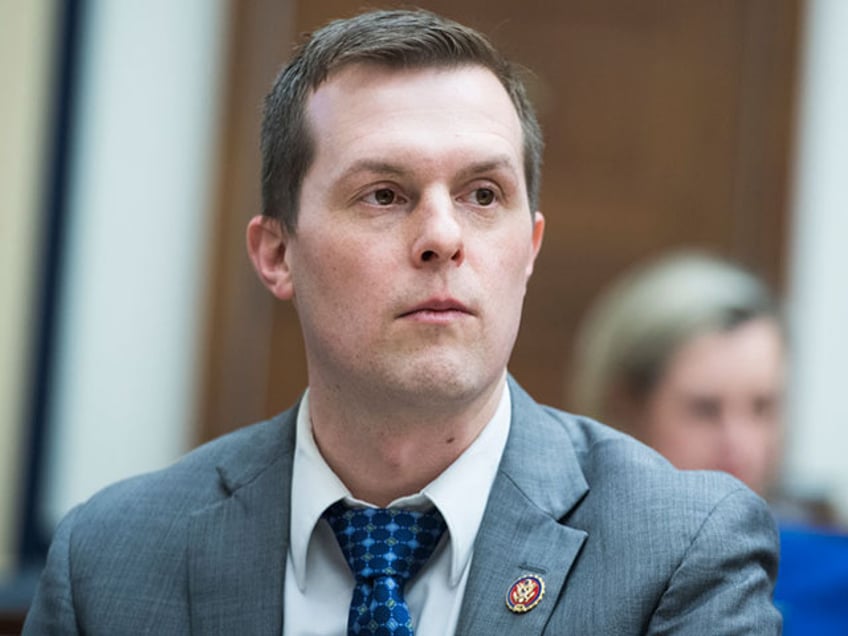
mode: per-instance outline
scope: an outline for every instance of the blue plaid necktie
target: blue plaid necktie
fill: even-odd
[[[445,522],[437,510],[422,512],[392,509],[350,508],[340,501],[326,509],[324,515],[334,532],[338,542],[355,578],[355,585],[348,618],[348,635],[409,636],[413,634],[412,620],[403,593],[406,582],[413,577],[430,557],[446,527]]]

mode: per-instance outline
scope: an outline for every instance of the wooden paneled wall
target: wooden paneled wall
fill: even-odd
[[[547,219],[546,240],[527,296],[523,327],[509,368],[536,398],[565,407],[563,396],[574,330],[585,307],[599,288],[629,264],[666,249],[684,245],[710,248],[752,266],[780,290],[784,278],[792,130],[802,0],[576,0],[508,2],[504,0],[435,0],[419,4],[484,30],[513,59],[533,70],[529,85],[547,138],[541,208]],[[331,18],[354,14],[362,3],[348,0],[246,0],[233,4],[232,52],[217,210],[208,345],[199,438],[206,439],[286,407],[299,395],[306,383],[300,331],[291,305],[274,302],[256,280],[244,253],[244,224],[259,208],[258,127],[261,98],[290,49],[295,34],[310,31]]]

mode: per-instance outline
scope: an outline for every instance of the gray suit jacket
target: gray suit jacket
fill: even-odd
[[[770,601],[777,564],[777,535],[764,503],[736,480],[721,474],[677,471],[652,450],[598,423],[536,404],[514,381],[510,380],[513,410],[511,432],[478,535],[457,633],[487,635],[571,634],[600,636],[647,634],[779,634],[781,618]],[[289,528],[288,517],[296,407],[270,420],[232,433],[194,451],[170,468],[111,486],[71,512],[57,530],[40,585],[25,626],[24,634],[280,634],[283,622],[283,588]],[[511,583],[524,573],[540,574],[547,587],[539,606],[524,614],[510,613],[504,600]]]

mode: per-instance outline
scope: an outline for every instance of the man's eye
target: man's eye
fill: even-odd
[[[477,188],[474,193],[474,199],[477,205],[488,206],[494,204],[496,197],[495,192],[489,188]]]
[[[373,196],[374,201],[377,205],[386,206],[395,203],[397,199],[396,193],[391,188],[382,188],[374,191]]]

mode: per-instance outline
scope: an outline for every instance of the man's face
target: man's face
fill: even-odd
[[[285,259],[305,341],[311,386],[353,389],[373,400],[403,400],[412,405],[448,404],[475,399],[501,381],[517,333],[525,290],[542,237],[544,223],[540,214],[529,211],[523,167],[522,131],[515,109],[501,84],[489,70],[471,66],[454,69],[392,70],[373,65],[355,64],[336,72],[312,94],[307,104],[307,122],[315,143],[315,157],[303,181],[296,234],[286,239]]]

